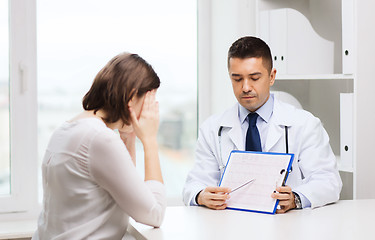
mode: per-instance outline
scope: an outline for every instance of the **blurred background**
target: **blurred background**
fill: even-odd
[[[89,88],[98,71],[114,56],[124,51],[138,54],[151,64],[161,79],[161,84],[157,96],[160,106],[160,127],[158,139],[160,146],[160,158],[170,206],[181,204],[182,189],[188,170],[192,167],[195,142],[197,134],[197,20],[196,1],[183,1],[163,0],[159,1],[145,0],[136,1],[124,0],[85,0],[75,1],[71,0],[61,1],[37,0],[37,60],[38,98],[38,149],[39,169],[44,152],[53,131],[63,123],[82,111],[82,98]],[[7,52],[9,48],[8,37],[8,0],[0,0],[0,48],[1,52],[0,59],[0,195],[9,194],[9,168],[9,61]],[[143,148],[140,142],[137,142],[137,168],[142,175],[143,169]],[[39,171],[39,201],[42,199],[41,175]]]

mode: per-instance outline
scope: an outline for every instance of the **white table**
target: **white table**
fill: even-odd
[[[341,240],[348,239],[375,239],[375,199],[371,200],[345,200],[319,208],[314,209],[294,210],[290,211],[285,214],[279,214],[273,215],[239,211],[231,210],[213,210],[203,207],[168,207],[166,213],[163,224],[160,228],[154,228],[131,221],[129,232],[138,239],[166,240],[173,239],[188,239],[192,240],[199,239],[209,240],[232,239],[274,239],[281,240],[285,239],[292,240],[303,239],[301,240],[314,239],[320,240],[333,239],[337,239]]]

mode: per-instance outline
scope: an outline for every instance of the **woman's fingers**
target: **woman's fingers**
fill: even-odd
[[[156,91],[150,91],[145,94],[142,100],[142,106],[138,115],[139,116],[137,119],[136,113],[129,107],[130,112],[134,130],[138,138],[143,142],[148,139],[152,139],[156,138],[159,122],[159,106],[155,99]]]
[[[158,120],[159,120],[159,103],[156,101],[154,101],[152,107],[150,111],[154,118]]]
[[[144,102],[144,106],[142,110],[147,112],[151,110],[153,101],[155,101],[155,99],[153,95],[152,91],[149,91],[148,93],[147,91]]]
[[[140,117],[149,117],[148,113],[149,114],[154,114],[155,112],[155,103],[156,105],[155,97],[155,93],[154,91],[150,91],[146,93],[143,104],[141,111]]]

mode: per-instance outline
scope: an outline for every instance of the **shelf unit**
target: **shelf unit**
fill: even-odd
[[[343,121],[347,116],[342,114],[341,109],[346,108],[343,103],[352,107],[353,97],[346,97],[346,101],[342,101],[342,96],[353,96],[355,80],[353,55],[354,51],[354,21],[353,6],[354,0],[333,0],[328,2],[323,0],[302,0],[298,1],[284,0],[257,0],[256,4],[257,10],[257,35],[267,42],[270,46],[274,62],[274,66],[277,70],[276,81],[271,90],[287,92],[295,97],[301,104],[303,108],[311,112],[321,120],[330,137],[330,142],[338,163],[339,170],[344,183],[341,199],[353,199],[354,195],[353,186],[354,160],[353,147],[353,121]],[[343,112],[352,113],[352,109]],[[345,125],[339,124],[345,122]]]
[[[309,75],[283,75],[277,74],[276,80],[325,80],[352,80],[354,79],[354,75],[352,74],[329,74]]]

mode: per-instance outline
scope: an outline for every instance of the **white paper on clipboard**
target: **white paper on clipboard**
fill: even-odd
[[[292,165],[294,154],[277,153],[255,152],[239,151],[233,150],[230,155],[219,186],[226,187],[233,189],[252,179],[256,179],[252,183],[245,186],[231,194],[231,198],[227,202],[227,208],[232,209],[268,213],[272,214],[275,213],[278,201],[272,198],[271,195],[275,190],[277,186],[282,186],[283,182],[286,181],[289,172]]]

